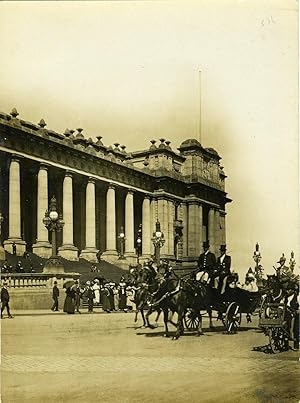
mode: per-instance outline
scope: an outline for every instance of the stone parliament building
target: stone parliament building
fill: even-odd
[[[141,259],[149,259],[154,252],[152,240],[158,219],[165,241],[161,249],[161,257],[176,260],[187,264],[197,259],[202,250],[202,242],[209,239],[212,251],[218,254],[220,244],[225,244],[225,206],[230,201],[225,191],[225,174],[218,154],[213,148],[205,148],[195,139],[188,139],[182,142],[177,150],[171,148],[170,142],[164,139],[152,140],[145,150],[126,152],[126,146],[116,143],[112,146],[105,146],[100,135],[96,141],[85,137],[82,128],[75,130],[66,129],[63,134],[47,129],[43,119],[37,124],[20,119],[15,108],[10,114],[0,113],[0,153],[1,189],[0,210],[4,219],[2,224],[1,239],[5,250],[12,253],[12,243],[16,244],[17,255],[22,255],[26,250],[46,258],[51,256],[51,246],[48,231],[42,223],[52,195],[56,197],[58,211],[62,213],[65,224],[62,232],[58,234],[58,254],[69,260],[85,259],[96,263],[99,250],[102,259],[116,264],[120,251],[119,235],[122,227],[126,236],[124,255],[128,263],[136,262],[136,241],[139,230],[142,236]]]

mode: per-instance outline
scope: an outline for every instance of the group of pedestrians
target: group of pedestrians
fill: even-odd
[[[124,312],[128,311],[127,301],[132,292],[130,287],[128,287],[124,277],[121,277],[119,284],[114,282],[101,281],[97,278],[92,281],[88,281],[81,287],[78,281],[69,281],[64,286],[66,289],[63,311],[68,314],[81,313],[80,308],[83,299],[86,298],[88,307],[88,313],[94,313],[94,307],[101,305],[103,310],[108,313],[120,310]],[[51,310],[55,312],[59,311],[59,301],[60,291],[55,280],[52,291],[53,304]]]

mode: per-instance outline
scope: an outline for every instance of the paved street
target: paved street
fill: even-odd
[[[243,322],[241,331],[236,335],[227,335],[222,333],[222,327],[216,322],[216,331],[208,331],[206,318],[204,322],[205,335],[198,338],[189,333],[176,342],[162,337],[164,324],[153,330],[138,328],[142,321],[135,325],[133,313],[92,314],[72,315],[41,311],[37,312],[17,312],[14,320],[2,319],[2,402],[99,402],[214,402],[298,402],[300,394],[298,378],[298,353],[291,351],[275,355],[267,354],[262,351],[253,351],[253,347],[263,347],[269,340],[256,328],[257,320],[249,326]]]

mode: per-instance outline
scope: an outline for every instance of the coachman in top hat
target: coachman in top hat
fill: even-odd
[[[221,245],[220,248],[220,255],[217,259],[217,269],[219,277],[219,282],[218,287],[221,294],[224,293],[227,279],[230,274],[231,262],[231,258],[230,256],[226,254],[226,245]]]
[[[196,279],[199,280],[207,280],[205,277],[205,273],[208,273],[209,278],[212,279],[214,276],[214,272],[216,268],[216,259],[215,255],[211,252],[209,250],[210,244],[209,246],[209,241],[205,241],[204,243],[203,241],[203,246],[204,252],[199,256],[198,263],[198,272],[196,275]]]

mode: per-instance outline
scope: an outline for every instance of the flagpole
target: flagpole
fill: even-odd
[[[202,72],[203,71],[199,70],[199,120],[198,135],[198,139],[201,145],[202,129],[202,95],[201,80]]]

